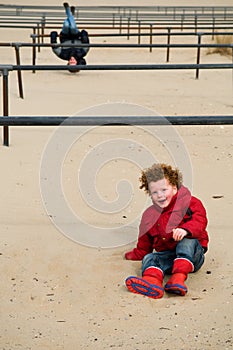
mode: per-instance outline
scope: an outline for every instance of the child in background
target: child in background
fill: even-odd
[[[177,169],[173,169],[170,165],[162,164],[154,164],[153,166],[143,171],[140,180],[141,184],[140,188],[150,195],[153,205],[146,209],[142,216],[139,231],[139,236],[136,248],[124,255],[127,260],[142,260],[142,277],[131,276],[126,279],[126,286],[130,292],[141,294],[155,299],[163,297],[164,291],[184,296],[187,292],[187,287],[184,282],[186,280],[189,273],[198,271],[204,263],[204,255],[208,248],[208,234],[206,230],[207,222],[206,211],[200,200],[192,196],[189,190],[182,185],[182,173]],[[163,279],[165,274],[171,274],[171,276],[163,288]]]
[[[52,47],[53,52],[57,55],[60,59],[68,61],[68,65],[72,66],[73,65],[86,65],[86,62],[84,58],[87,54],[89,50],[89,47],[83,47],[82,43],[83,44],[89,44],[89,37],[87,31],[83,30],[79,31],[74,18],[74,13],[75,9],[74,6],[70,7],[68,3],[64,2],[64,6],[67,18],[64,21],[62,30],[60,34],[60,40],[61,44],[68,45],[63,47],[57,46]],[[57,42],[58,33],[55,30],[50,33],[51,44],[56,44]],[[80,70],[71,69],[70,72],[74,73]],[[71,46],[75,44],[77,46]]]

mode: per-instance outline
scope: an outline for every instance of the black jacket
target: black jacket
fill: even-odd
[[[60,34],[60,43],[63,44],[70,45],[75,44],[80,46],[74,47],[52,47],[53,52],[60,58],[67,61],[69,60],[72,55],[78,62],[82,58],[88,53],[89,49],[89,47],[82,47],[82,44],[87,44],[89,43],[89,39],[87,31],[83,30],[82,31],[77,33],[78,34],[64,34],[62,31]],[[54,35],[52,36],[53,31],[51,34],[51,43],[56,43],[57,41],[54,37]]]

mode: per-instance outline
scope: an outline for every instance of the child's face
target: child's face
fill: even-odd
[[[77,60],[72,56],[71,56],[68,62],[69,65],[77,65]]]
[[[177,187],[173,185],[170,184],[168,180],[165,177],[164,179],[153,182],[153,181],[148,184],[149,191],[153,204],[157,204],[160,208],[164,208],[167,207],[170,203],[172,198],[177,192]]]

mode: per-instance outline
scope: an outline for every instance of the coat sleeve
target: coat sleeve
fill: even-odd
[[[145,255],[152,252],[153,250],[153,241],[152,236],[147,233],[139,237],[136,248],[133,249],[133,250],[126,253],[125,254],[125,258],[128,260],[142,260]]]
[[[203,239],[206,234],[206,229],[208,221],[207,218],[206,211],[203,205],[200,200],[194,197],[192,197],[189,208],[190,208],[191,212],[191,218],[186,221],[185,219],[178,227],[182,228],[188,231],[189,234],[194,238],[199,239],[197,240]]]

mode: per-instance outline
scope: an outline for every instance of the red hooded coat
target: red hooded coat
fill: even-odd
[[[136,249],[135,247],[131,252],[126,253],[126,259],[135,260],[141,260],[147,254],[153,252],[154,248],[157,252],[169,250],[174,250],[178,242],[173,239],[173,234],[172,230],[175,228],[180,228],[185,229],[188,233],[187,238],[196,238],[204,249],[207,250],[208,244],[208,234],[206,230],[207,222],[206,211],[200,200],[192,196],[189,190],[186,187],[182,186],[173,197],[170,203],[167,207],[162,209],[156,205],[151,206],[145,210],[142,216],[139,231],[139,236]]]

